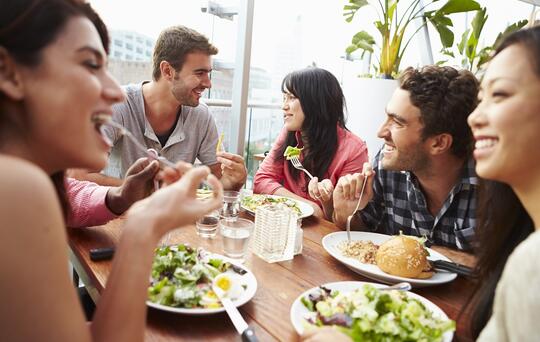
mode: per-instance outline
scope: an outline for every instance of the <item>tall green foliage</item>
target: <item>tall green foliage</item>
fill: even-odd
[[[343,14],[347,22],[351,22],[361,8],[372,4],[378,13],[378,19],[374,23],[381,36],[381,41],[378,47],[377,42],[367,31],[360,31],[353,36],[351,43],[345,51],[349,54],[357,50],[362,50],[364,55],[366,51],[374,53],[377,46],[380,51],[377,70],[378,74],[385,78],[391,78],[398,73],[401,60],[412,38],[429,22],[437,30],[443,47],[448,48],[454,44],[454,35],[451,29],[453,25],[450,14],[481,10],[480,4],[473,0],[448,0],[444,1],[438,0],[407,0],[409,4],[403,12],[397,11],[402,8],[398,5],[401,0],[348,0],[348,4],[344,6]],[[422,24],[404,41],[405,36],[410,30],[410,24],[416,19],[422,19]]]
[[[462,67],[476,74],[481,70],[482,65],[486,63],[489,59],[491,54],[504,36],[522,28],[529,22],[526,20],[521,20],[508,26],[504,31],[499,34],[493,44],[483,47],[479,46],[482,31],[488,18],[487,9],[483,8],[476,13],[469,26],[470,26],[463,34],[459,43],[453,48],[443,48],[442,53],[453,58],[459,58]],[[443,61],[438,63],[440,65],[447,61]]]

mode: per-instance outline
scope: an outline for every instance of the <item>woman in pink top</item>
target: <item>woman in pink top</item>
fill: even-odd
[[[315,216],[330,218],[333,212],[332,201],[333,187],[341,176],[361,171],[363,163],[368,160],[367,146],[360,138],[346,129],[344,114],[345,100],[339,82],[331,73],[323,69],[311,67],[290,73],[282,82],[284,121],[284,127],[274,144],[270,152],[261,165],[255,176],[254,183],[254,192],[259,193],[280,195],[298,199],[308,203],[315,209]],[[300,159],[303,165],[314,177],[311,181],[306,174],[296,169],[292,165],[283,155],[288,146],[302,148]]]

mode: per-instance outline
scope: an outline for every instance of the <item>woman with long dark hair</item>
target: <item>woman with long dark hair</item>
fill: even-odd
[[[333,209],[332,204],[332,193],[337,180],[343,175],[361,172],[363,164],[368,160],[367,146],[361,139],[346,128],[344,115],[345,101],[342,90],[335,76],[323,69],[311,67],[287,74],[282,83],[284,120],[284,127],[274,144],[272,149],[261,165],[254,178],[254,192],[259,193],[280,195],[294,198],[307,202],[315,209],[315,216],[331,218]],[[283,155],[288,146],[302,148],[300,158],[302,165],[315,177],[310,180],[306,174],[296,169]]]
[[[506,38],[498,48],[486,71],[479,94],[480,104],[468,119],[476,141],[474,154],[477,174],[488,181],[483,182],[479,198],[477,237],[478,241],[478,269],[480,277],[472,303],[474,307],[472,329],[476,337],[480,333],[478,341],[540,341],[540,329],[538,322],[540,311],[540,270],[538,262],[540,258],[540,175],[540,151],[535,145],[540,129],[540,27],[515,32]]]
[[[123,101],[123,93],[106,68],[108,39],[106,27],[88,4],[77,0],[3,0],[0,13],[0,195],[0,275],[0,341],[7,341],[143,341],[144,335],[147,288],[154,248],[163,234],[172,229],[194,222],[197,218],[221,205],[221,186],[218,180],[209,174],[208,168],[199,168],[186,172],[181,180],[156,192],[139,205],[140,210],[128,211],[107,285],[100,299],[91,325],[87,324],[67,270],[68,261],[65,216],[68,207],[64,189],[64,170],[71,168],[102,169],[107,161],[108,145],[100,133],[100,125],[95,123],[96,116],[111,115],[113,103]],[[215,190],[215,198],[205,203],[196,200],[196,189],[201,180],[207,177]]]

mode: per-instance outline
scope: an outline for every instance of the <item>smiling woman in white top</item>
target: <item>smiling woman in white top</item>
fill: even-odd
[[[540,150],[536,145],[540,128],[540,27],[530,29],[519,31],[507,37],[497,49],[494,57],[490,63],[483,79],[479,95],[480,103],[468,120],[476,141],[474,153],[477,175],[492,181],[486,181],[480,194],[478,237],[478,269],[481,277],[473,304],[476,309],[474,315],[473,332],[477,333],[484,327],[479,336],[478,341],[540,341],[540,268],[538,262],[540,258],[540,232],[533,227],[540,227]]]

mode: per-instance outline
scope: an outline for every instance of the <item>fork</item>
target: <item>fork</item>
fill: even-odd
[[[310,172],[305,169],[305,168],[301,163],[298,157],[294,156],[289,159],[295,168],[304,172],[308,175],[310,179],[313,179],[313,177],[310,173]]]
[[[176,169],[176,165],[164,157],[159,155],[159,154],[156,150],[152,148],[148,149],[136,139],[131,132],[121,125],[114,121],[113,121],[111,116],[103,115],[97,115],[92,117],[92,121],[96,123],[108,125],[119,130],[119,134],[122,136],[126,136],[145,156],[151,160],[157,160],[159,164],[161,169],[168,167]],[[206,180],[202,180],[202,184],[207,187],[212,188],[207,182]],[[155,187],[157,191],[157,187],[155,183]]]
[[[351,241],[350,227],[351,221],[354,215],[358,210],[362,199],[366,183],[367,183],[367,180],[364,176],[364,178],[360,194],[359,199],[356,206],[354,211],[348,216],[346,224],[346,229],[347,233],[348,243],[352,242]]]
[[[137,140],[133,135],[133,134],[126,129],[121,125],[112,120],[111,116],[102,115],[98,115],[91,118],[94,122],[108,125],[115,128],[119,130],[119,134],[122,136],[126,136],[145,156],[152,160],[157,160],[162,168],[166,166],[173,168],[176,168],[175,164],[170,161],[164,157],[159,155],[157,151],[153,149],[148,149]]]

